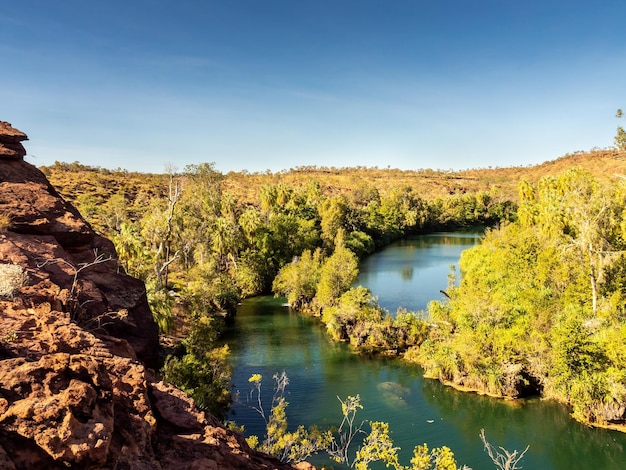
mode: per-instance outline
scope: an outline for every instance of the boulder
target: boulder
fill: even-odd
[[[26,151],[21,142],[28,139],[27,135],[20,131],[12,127],[10,123],[4,121],[0,121],[0,159],[11,159],[22,160],[26,153]]]

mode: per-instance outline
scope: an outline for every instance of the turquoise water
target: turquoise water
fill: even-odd
[[[446,289],[451,265],[458,267],[459,256],[462,251],[479,243],[482,232],[468,231],[469,232],[437,233],[414,237],[393,244],[364,260],[359,267],[360,273],[356,283],[368,287],[378,298],[379,304],[394,314],[399,306],[411,311],[418,311],[426,308],[427,303],[432,300],[440,300],[444,298],[440,291]]]
[[[333,344],[327,338],[322,326],[315,320],[290,312],[282,299],[260,297],[244,301],[227,336],[232,351],[233,381],[243,404],[234,405],[230,418],[245,426],[246,435],[263,433],[263,423],[259,415],[245,404],[249,388],[248,378],[255,372],[263,375],[263,400],[265,408],[269,410],[273,385],[272,374],[285,370],[290,380],[287,394],[289,423],[294,427],[298,424],[339,425],[340,404],[337,398],[359,394],[364,407],[359,419],[388,421],[396,445],[401,447],[401,461],[407,466],[414,446],[426,442],[430,447],[447,445],[454,451],[457,461],[476,470],[495,468],[482,449],[479,433],[482,427],[491,443],[511,450],[531,447],[521,463],[524,469],[568,470],[579,469],[626,469],[626,434],[590,429],[571,420],[566,409],[554,403],[536,400],[509,402],[456,391],[431,380],[423,379],[419,368],[391,359],[371,358],[354,354],[343,344]],[[457,262],[461,251],[478,241],[474,234],[441,234],[416,238],[393,245],[367,259],[361,266],[360,282],[373,290],[383,305],[392,312],[401,305],[413,310],[424,308],[427,300],[440,298],[439,289],[446,289],[449,265]],[[324,458],[312,459],[319,465]]]

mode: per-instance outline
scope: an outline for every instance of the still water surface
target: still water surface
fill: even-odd
[[[537,400],[508,402],[453,390],[436,381],[423,379],[419,368],[393,359],[371,358],[355,355],[343,344],[332,344],[317,321],[291,312],[284,304],[284,299],[260,297],[247,300],[241,305],[234,323],[226,335],[232,350],[233,382],[244,404],[249,390],[248,378],[255,372],[263,375],[264,407],[269,410],[273,384],[271,377],[275,372],[286,371],[290,381],[288,389],[288,420],[293,427],[298,424],[338,425],[340,414],[338,397],[360,394],[363,407],[359,418],[389,422],[395,445],[402,447],[401,462],[408,465],[414,445],[426,443],[431,447],[447,445],[454,451],[457,461],[476,470],[495,468],[483,451],[478,435],[482,427],[491,443],[512,450],[531,446],[522,463],[524,469],[560,470],[585,469],[611,470],[626,469],[626,434],[603,430],[590,429],[571,420],[566,409],[554,403]],[[428,301],[442,298],[439,290],[446,288],[450,264],[457,264],[461,251],[479,242],[476,234],[448,233],[418,237],[397,243],[370,257],[361,264],[359,282],[372,290],[384,307],[393,312],[401,305],[412,311],[423,309]],[[242,404],[235,404],[229,417],[245,427],[246,435],[263,434],[263,422],[256,412]],[[325,460],[311,459],[318,465]]]

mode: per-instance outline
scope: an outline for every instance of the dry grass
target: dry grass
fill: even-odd
[[[18,290],[28,283],[28,274],[22,266],[14,264],[0,264],[0,297],[13,298]]]
[[[0,213],[0,233],[3,233],[9,230],[11,226],[11,217],[7,214]]]
[[[520,180],[525,179],[534,183],[544,176],[556,175],[573,166],[587,168],[599,181],[626,176],[626,153],[611,149],[577,152],[535,166],[500,167],[454,171],[424,169],[406,170],[358,167],[352,168],[300,167],[275,173],[268,172],[250,173],[246,171],[224,174],[223,187],[241,204],[259,204],[259,190],[263,185],[281,183],[291,187],[305,185],[312,180],[318,182],[324,195],[345,194],[349,196],[358,187],[375,187],[381,195],[387,194],[392,188],[411,187],[419,197],[427,199],[479,191],[491,191],[500,199],[518,200],[517,188]],[[41,167],[49,180],[69,201],[81,203],[89,199],[96,205],[103,204],[115,194],[124,194],[131,212],[141,215],[147,201],[164,195],[168,185],[168,175],[147,174],[89,167],[77,163]]]

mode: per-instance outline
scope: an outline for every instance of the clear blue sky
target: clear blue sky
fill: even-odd
[[[190,163],[215,162],[217,170],[277,171],[303,165],[452,169],[535,164],[575,151],[612,145],[618,121],[614,116],[618,107],[626,108],[626,0],[589,1],[509,0],[112,0],[19,0],[0,7],[0,118],[29,134],[27,161],[39,166],[56,160],[161,173],[169,163],[181,169]]]

